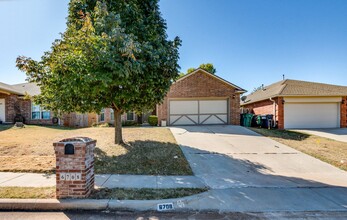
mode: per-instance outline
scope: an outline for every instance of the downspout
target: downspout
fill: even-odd
[[[274,117],[273,124],[274,122],[273,126],[276,127],[277,124],[276,123],[277,119],[276,121],[277,117],[276,119],[276,101],[271,98],[273,97],[270,97],[269,100],[273,102],[274,106],[273,104],[274,107],[273,108]]]

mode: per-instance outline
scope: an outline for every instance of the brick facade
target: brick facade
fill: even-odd
[[[284,116],[285,118],[284,111],[284,102],[283,97],[278,97],[277,101],[278,109],[278,115],[277,119],[278,129],[284,129]]]
[[[274,111],[273,104],[270,100],[264,100],[262,101],[261,101],[249,104],[243,105],[243,108],[247,109],[252,113],[257,114],[255,115],[264,114],[274,114],[273,111]],[[277,97],[279,98],[274,98],[276,105],[276,117],[277,125],[279,129],[284,129],[284,106],[283,97]],[[346,128],[347,126],[347,97],[342,97],[342,101],[340,107],[340,127],[342,128]]]
[[[52,125],[52,119],[54,116],[51,112],[50,117],[50,119],[32,119],[31,116],[31,107],[32,103],[31,100],[25,99],[16,95],[12,94],[8,95],[9,94],[0,93],[0,99],[5,99],[5,114],[6,122],[9,123],[14,123],[14,119],[17,114],[19,114],[24,117],[26,125],[27,124],[31,124],[48,125]]]
[[[56,196],[58,199],[65,198],[84,198],[88,197],[94,188],[94,183],[95,179],[94,174],[94,150],[96,145],[96,141],[88,138],[69,138],[53,144],[55,152],[56,158]],[[66,143],[74,145],[74,154],[65,154],[65,145]]]
[[[183,79],[178,81],[171,86],[169,91],[167,95],[164,99],[162,104],[158,105],[156,109],[159,123],[160,125],[161,120],[168,120],[169,115],[168,107],[168,103],[171,98],[183,98],[181,99],[190,98],[224,98],[228,99],[229,103],[229,124],[238,125],[240,124],[240,93],[237,92],[237,89],[201,70]]]
[[[270,99],[264,100],[246,105],[243,105],[243,108],[247,110],[251,113],[257,115],[267,115],[269,114],[274,115],[274,120],[276,121],[276,125],[279,126],[279,129],[283,124],[283,112],[279,111],[279,106],[282,106],[282,99],[278,98],[274,98],[272,102]]]

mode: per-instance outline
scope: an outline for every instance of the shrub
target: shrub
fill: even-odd
[[[122,121],[122,126],[133,126],[137,125],[137,122],[135,121],[124,121],[123,123]]]
[[[152,126],[157,126],[158,122],[158,117],[154,115],[150,115],[152,116],[149,116],[148,121],[148,123]]]

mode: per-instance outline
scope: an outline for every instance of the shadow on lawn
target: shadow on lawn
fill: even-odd
[[[14,126],[12,125],[10,125],[0,124],[0,132],[3,131],[10,129]]]
[[[192,175],[191,169],[179,146],[173,143],[152,141],[134,141],[121,145],[126,149],[126,153],[121,155],[110,155],[99,148],[95,148],[95,172],[101,174],[109,173],[124,174],[149,175]]]
[[[284,139],[289,140],[301,141],[306,139],[310,137],[311,135],[304,133],[294,131],[284,130],[272,129],[256,128],[248,128],[251,130],[256,132],[257,133],[267,137],[280,138]]]

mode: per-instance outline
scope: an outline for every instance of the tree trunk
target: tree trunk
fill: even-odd
[[[121,115],[121,111],[114,109],[113,108],[114,112],[114,118],[115,134],[115,144],[121,144],[123,143],[122,132],[122,128]]]

